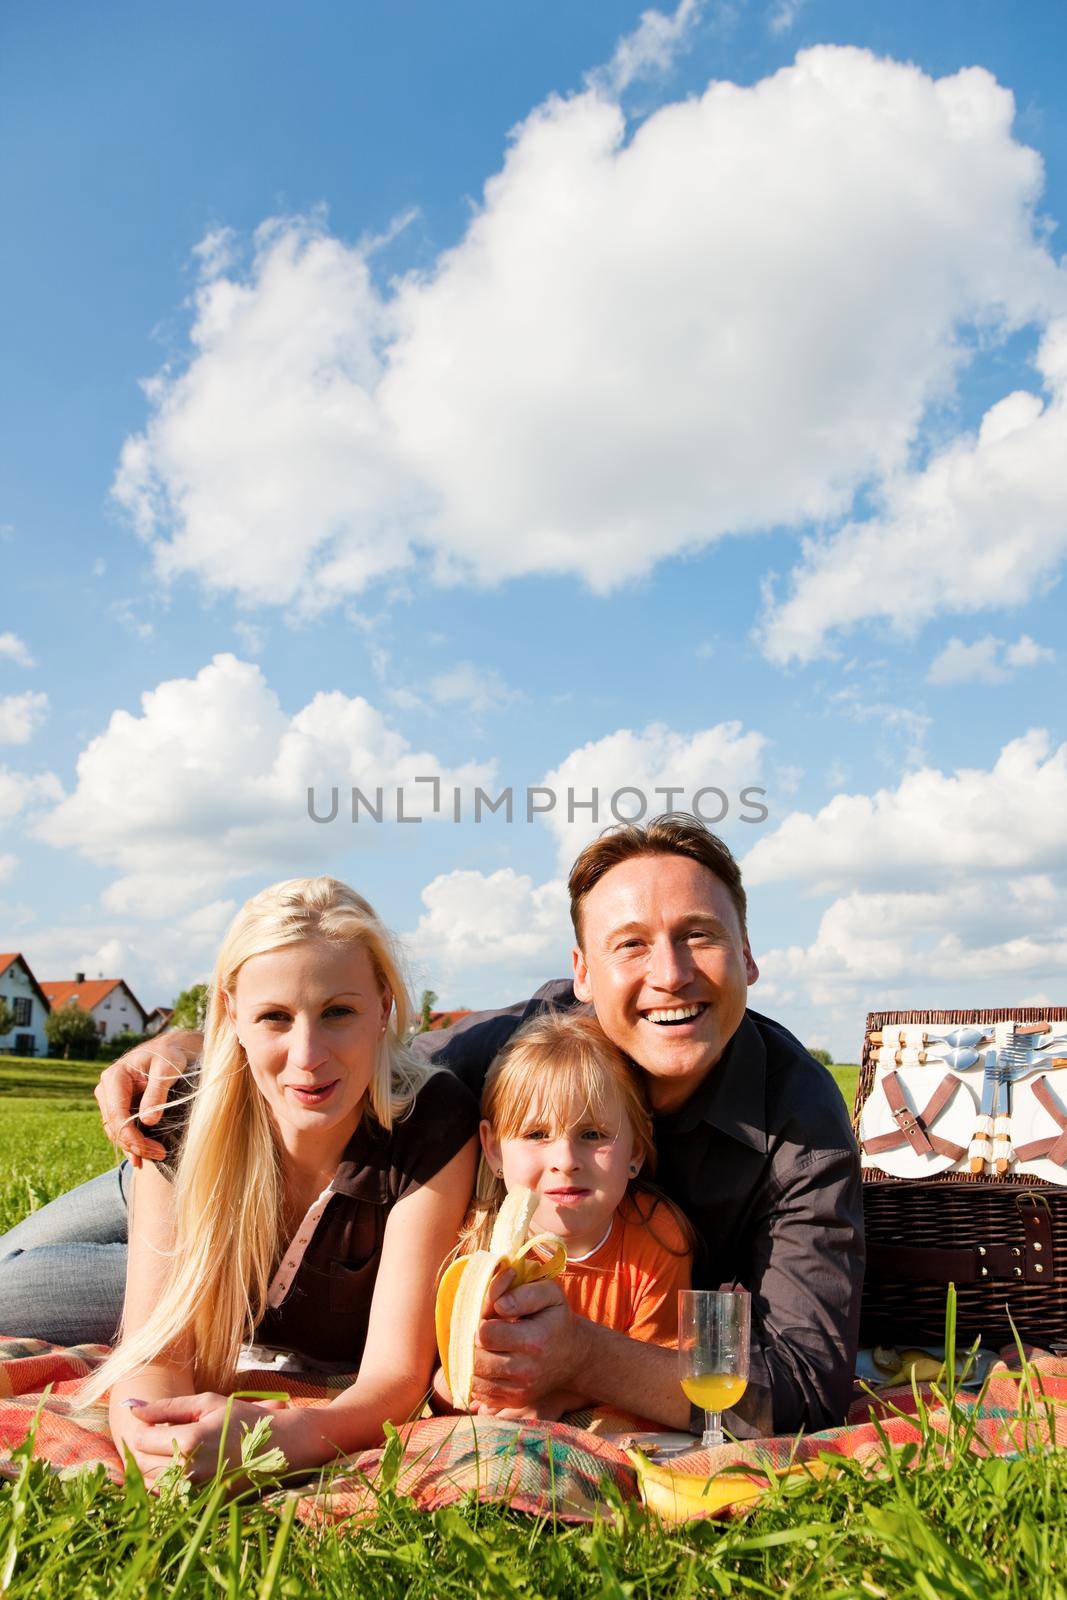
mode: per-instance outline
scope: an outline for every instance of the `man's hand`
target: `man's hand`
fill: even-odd
[[[172,1085],[200,1053],[203,1041],[202,1034],[189,1030],[175,1030],[136,1046],[104,1070],[94,1091],[108,1139],[126,1151],[136,1168],[144,1159],[155,1161],[164,1159],[166,1152],[161,1144],[144,1136],[132,1122],[134,1100],[140,1095],[139,1119],[148,1125],[158,1121]]]
[[[512,1289],[507,1287],[514,1277],[504,1275],[495,1287],[492,1313],[483,1317],[476,1342],[472,1402],[491,1412],[537,1409],[537,1402],[559,1391],[577,1391],[586,1357],[585,1321],[572,1312],[558,1283],[544,1280]]]

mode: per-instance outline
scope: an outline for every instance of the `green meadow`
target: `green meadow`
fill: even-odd
[[[117,1489],[99,1471],[62,1480],[21,1454],[14,1479],[0,1484],[0,1595],[6,1600],[196,1597],[394,1597],[398,1600],[433,1600],[474,1595],[524,1600],[545,1596],[606,1600],[676,1600],[700,1596],[815,1596],[828,1600],[1067,1600],[1067,1457],[1064,1452],[985,1461],[959,1448],[947,1462],[933,1430],[927,1430],[908,1471],[900,1461],[874,1479],[847,1461],[836,1478],[777,1486],[758,1512],[743,1520],[664,1528],[632,1504],[613,1506],[595,1526],[570,1526],[470,1504],[424,1515],[387,1490],[375,1520],[349,1532],[305,1528],[294,1519],[295,1500],[277,1483],[270,1495],[233,1500],[221,1479],[186,1494],[149,1495],[135,1474]],[[95,1065],[0,1061],[0,1228],[110,1163],[91,1096]],[[835,1069],[847,1097],[855,1080],[855,1067]]]

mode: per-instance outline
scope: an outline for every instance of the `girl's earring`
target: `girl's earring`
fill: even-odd
[[[629,1165],[629,1173],[630,1177],[636,1177],[640,1169],[639,1163],[633,1162]]]
[[[504,1174],[503,1168],[496,1170],[496,1177],[503,1180]]]

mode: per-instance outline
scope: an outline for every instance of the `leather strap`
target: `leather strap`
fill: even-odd
[[[916,1114],[908,1105],[897,1074],[888,1072],[882,1080],[883,1089],[898,1128],[897,1132],[878,1135],[864,1141],[863,1146],[866,1153],[872,1156],[908,1145],[919,1155],[938,1153],[955,1161],[963,1159],[967,1151],[930,1130],[959,1088],[960,1080],[947,1073],[924,1109]]]
[[[1015,1154],[1019,1161],[1047,1158],[1062,1167],[1067,1165],[1067,1116],[1049,1087],[1046,1077],[1041,1076],[1032,1083],[1033,1095],[1052,1118],[1061,1131],[1058,1135],[1052,1135],[1021,1146],[1016,1146]]]
[[[971,1284],[993,1278],[1024,1280],[1038,1285],[1056,1281],[1051,1214],[1047,1201],[1027,1191],[1015,1196],[1023,1227],[1023,1242],[1019,1245],[1002,1244],[962,1248],[920,1247],[867,1240],[867,1270],[869,1278],[895,1278],[906,1282]]]

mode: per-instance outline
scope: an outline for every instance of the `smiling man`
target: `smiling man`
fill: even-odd
[[[747,1008],[747,989],[759,976],[748,942],[746,899],[738,866],[725,845],[695,818],[676,815],[615,829],[588,846],[576,860],[569,882],[575,939],[573,981],[549,983],[524,1005],[470,1016],[444,1035],[426,1034],[416,1042],[478,1090],[490,1061],[516,1027],[543,1008],[590,1004],[607,1035],[643,1070],[654,1116],[658,1182],[692,1219],[703,1247],[694,1264],[694,1286],[711,1288],[738,1283],[753,1293],[753,1348],[749,1390],[725,1424],[740,1436],[826,1427],[842,1419],[851,1394],[863,1269],[862,1220],[859,1160],[843,1101],[830,1076],[783,1027]],[[570,1312],[557,1285],[545,1282],[498,1294],[493,1314],[482,1320],[475,1370],[477,1398],[493,1408],[524,1408],[554,1389],[575,1389],[675,1427],[700,1426],[679,1386],[675,1354],[585,1321]]]

